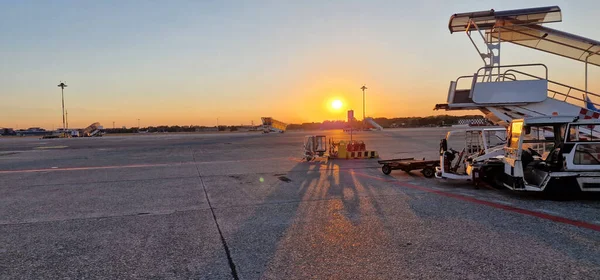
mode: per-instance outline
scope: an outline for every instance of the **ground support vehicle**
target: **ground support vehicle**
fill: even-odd
[[[484,165],[488,172],[492,172],[491,176],[495,177],[500,185],[516,191],[533,191],[553,193],[592,192],[600,192],[600,119],[582,119],[578,117],[558,116],[546,116],[512,120],[508,130],[508,140],[504,150],[504,155],[488,160]]]
[[[337,142],[330,138],[328,143],[325,135],[311,135],[305,137],[304,144],[304,151],[303,158],[309,161],[319,157],[326,157],[329,159],[361,159],[378,158],[378,153],[375,151],[366,149],[366,145],[363,141],[355,140],[351,140],[347,142],[342,140]]]
[[[440,165],[436,167],[435,176],[438,178],[464,180],[472,180],[477,185],[484,174],[481,171],[482,165],[487,159],[496,157],[504,154],[504,145],[506,141],[506,129],[502,127],[494,127],[476,126],[464,129],[449,131],[444,139],[441,140],[440,147]]]
[[[440,162],[439,160],[426,160],[424,159],[420,160],[413,158],[403,158],[399,159],[381,160],[377,162],[382,165],[382,171],[385,175],[389,175],[392,170],[402,170],[408,173],[414,170],[421,170],[421,172],[426,178],[430,178],[434,177],[436,167],[439,166]]]

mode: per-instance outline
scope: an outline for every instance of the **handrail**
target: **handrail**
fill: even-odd
[[[548,87],[548,91],[554,93],[553,98],[558,94],[565,97],[564,101],[566,102],[568,98],[571,98],[586,103],[587,100],[580,98],[571,95],[571,91],[574,90],[579,92],[585,95],[586,91],[578,88],[574,87],[561,83],[546,79],[550,83],[559,86],[567,88],[568,90],[566,94],[549,88]],[[504,71],[505,74],[512,72],[538,79],[543,79],[543,78],[527,73],[512,69]],[[600,98],[600,95],[592,92],[587,91],[587,94]],[[590,100],[589,102],[595,106],[599,106],[600,104]]]
[[[472,78],[472,79],[476,77],[476,75],[466,75],[464,76],[459,76],[455,81],[457,85],[459,81],[459,80],[467,78]],[[505,76],[505,74],[491,74],[491,76],[498,76],[497,80],[501,77]],[[512,79],[515,80],[516,80],[516,77],[513,73],[512,75]]]
[[[479,82],[478,80],[481,70],[492,68],[523,67],[542,66],[545,70],[545,78],[514,69],[506,69],[503,73],[493,74],[486,74],[484,73],[483,77],[490,77],[497,76],[496,81],[500,79],[509,79],[514,81],[518,80],[516,78],[517,74],[525,76],[531,78],[541,80],[545,80],[554,85],[562,87],[569,89],[566,94],[562,92],[548,88],[548,92],[553,93],[552,98],[555,98],[557,94],[564,97],[564,100],[566,103],[568,98],[583,102],[585,105],[588,101],[583,98],[576,97],[572,95],[572,91],[576,91],[582,93],[585,97],[585,94],[594,96],[600,98],[600,95],[592,92],[587,91],[561,83],[553,81],[548,79],[548,69],[546,65],[539,63],[533,64],[524,64],[497,66],[493,67],[489,66],[480,67],[473,77],[472,89],[475,84]],[[589,100],[589,102],[595,106],[600,106],[600,103]],[[469,77],[467,76],[462,76],[457,79],[457,83],[459,79]],[[480,81],[485,83],[485,80]]]
[[[481,70],[490,69],[495,69],[513,67],[526,67],[541,66],[545,69],[545,73],[546,81],[548,78],[548,68],[545,64],[539,63],[533,63],[531,64],[516,64],[510,65],[490,66],[484,66],[478,69],[475,75],[478,77],[480,76],[479,74]],[[484,75],[484,77],[486,76],[488,75]],[[497,75],[499,74],[494,74]]]
[[[508,74],[504,73],[500,75],[498,75],[499,77],[495,80],[498,81],[499,81],[500,77],[504,78],[502,79],[508,78],[508,76],[507,78]],[[517,78],[514,74],[510,74],[512,75],[512,78],[509,78],[510,80],[515,81],[517,80]]]

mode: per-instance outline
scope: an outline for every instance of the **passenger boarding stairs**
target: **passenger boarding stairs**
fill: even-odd
[[[383,130],[383,127],[376,122],[375,121],[373,118],[369,117],[367,117],[366,119],[365,117],[365,122],[369,125],[373,127],[373,129],[379,131]]]
[[[288,124],[285,123],[272,118],[273,117],[261,117],[261,119],[263,127],[264,132],[268,133],[269,132],[273,131],[274,132],[284,133],[286,131]]]
[[[490,120],[497,124],[505,126],[512,120],[526,117],[560,115],[567,116],[579,116],[583,118],[598,118],[600,112],[595,112],[594,109],[600,107],[598,103],[591,100],[600,100],[600,95],[585,91],[559,82],[549,80],[547,67],[541,64],[516,65],[497,66],[493,69],[500,69],[497,74],[490,74],[489,67],[482,67],[472,76],[462,76],[450,83],[446,104],[437,104],[434,109],[457,110],[479,109]],[[537,72],[541,69],[544,74],[541,76],[532,74],[525,70],[538,67]],[[458,84],[463,84],[468,81],[469,86],[465,88],[458,88]]]
[[[507,125],[511,120],[528,117],[557,115],[566,116],[579,116],[583,118],[596,118],[600,116],[599,107],[600,95],[588,91],[588,65],[600,66],[600,42],[588,38],[547,27],[544,25],[562,21],[562,10],[557,6],[498,11],[492,10],[452,14],[448,26],[450,33],[465,32],[485,65],[473,75],[460,77],[450,84],[446,104],[437,104],[434,109],[457,110],[478,109],[496,124]],[[584,63],[585,67],[585,90],[548,79],[548,68],[543,64],[502,65],[500,61],[501,55],[501,45],[506,43],[526,47]]]
[[[82,132],[82,136],[85,137],[92,137],[101,136],[102,134],[102,132],[103,126],[99,125],[101,124],[97,122],[95,123],[94,123],[85,128]]]

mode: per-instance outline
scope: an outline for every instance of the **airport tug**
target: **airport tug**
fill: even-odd
[[[480,177],[494,178],[496,184],[517,191],[539,191],[554,193],[577,192],[600,192],[600,119],[581,119],[577,117],[559,116],[543,116],[512,120],[508,129],[508,136],[503,155],[486,160],[482,166]]]

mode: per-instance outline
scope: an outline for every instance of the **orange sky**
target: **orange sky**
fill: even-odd
[[[452,13],[494,8],[498,10],[549,5],[545,1],[532,0],[524,7],[522,1],[412,1],[408,2],[352,1],[329,2],[306,0],[244,3],[198,2],[173,4],[159,2],[140,6],[134,2],[95,3],[69,2],[59,16],[46,12],[53,9],[53,4],[42,2],[34,6],[19,2],[0,4],[0,20],[12,27],[0,31],[1,38],[11,38],[0,45],[0,52],[5,54],[0,73],[3,88],[0,92],[0,127],[24,128],[36,126],[55,128],[62,126],[59,81],[66,80],[65,96],[71,127],[83,127],[98,121],[106,127],[136,126],[138,117],[142,126],[161,125],[215,125],[219,117],[219,124],[259,124],[261,116],[269,116],[290,123],[345,119],[347,109],[354,109],[357,117],[362,118],[362,84],[367,86],[367,116],[378,117],[424,116],[450,113],[431,110],[435,104],[445,102],[450,81],[461,75],[471,75],[483,64],[465,34],[450,34],[446,26]],[[515,46],[502,46],[502,64],[544,62],[549,66],[551,78],[583,88],[583,64]],[[591,27],[596,15],[590,11],[600,10],[600,2],[593,1],[585,5],[569,5],[570,1],[560,0],[556,4],[562,6],[564,22],[552,27],[592,38],[600,38],[600,29]],[[590,67],[590,91],[600,92],[599,67]],[[336,112],[329,109],[330,103],[335,98],[343,100],[344,109]],[[460,111],[451,114],[474,114]]]

